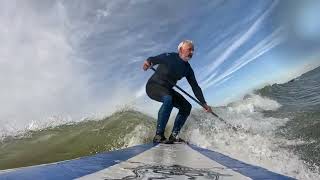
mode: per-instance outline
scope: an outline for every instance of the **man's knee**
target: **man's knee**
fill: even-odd
[[[180,112],[187,116],[190,114],[192,107],[192,105],[188,102],[184,104],[183,109],[179,110],[182,111]]]
[[[168,95],[166,95],[162,97],[162,100],[163,104],[169,105],[172,106],[173,104],[173,100],[172,96]]]

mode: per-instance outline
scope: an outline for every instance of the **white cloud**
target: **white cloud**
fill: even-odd
[[[268,36],[263,39],[256,45],[252,48],[248,50],[245,54],[235,61],[232,66],[213,80],[205,84],[204,83],[204,88],[207,88],[213,85],[222,80],[225,82],[225,80],[224,79],[240,69],[252,61],[257,59],[259,57],[273,48],[278,45],[285,40],[285,38],[282,31],[282,28],[280,27],[273,32]]]
[[[278,2],[279,1],[274,1],[268,9],[251,25],[245,33],[235,40],[235,42],[230,45],[213,63],[209,64],[205,74],[209,74],[214,71],[225,61],[237,50],[257,32],[263,22],[270,14]],[[205,79],[201,84],[203,84],[204,88],[207,88],[221,80],[225,78],[226,76],[232,74],[229,72],[224,72],[223,74],[218,77],[214,79],[212,79],[216,76],[210,76]]]

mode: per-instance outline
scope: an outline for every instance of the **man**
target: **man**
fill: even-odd
[[[187,81],[191,86],[194,93],[197,98],[204,106],[206,112],[212,112],[211,107],[207,105],[203,95],[202,91],[197,82],[194,74],[193,70],[188,62],[192,58],[194,50],[194,46],[191,40],[184,40],[179,44],[178,49],[178,53],[166,53],[158,55],[159,56],[149,57],[144,63],[142,69],[146,71],[150,67],[154,65],[159,64],[155,73],[151,77],[148,81],[146,85],[146,92],[148,96],[152,99],[163,103],[158,113],[158,117],[156,130],[156,134],[153,140],[154,143],[166,143],[171,144],[171,143],[183,141],[181,138],[177,138],[179,133],[191,111],[191,104],[180,94],[173,89],[173,87],[181,78],[186,77]],[[171,135],[167,141],[164,135],[165,128],[171,113],[173,107],[180,109],[175,119],[174,126]]]

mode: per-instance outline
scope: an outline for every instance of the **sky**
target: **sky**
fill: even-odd
[[[195,0],[110,0],[106,1],[98,0],[89,1],[35,0],[24,1],[12,0],[3,0],[0,7],[0,98],[3,105],[0,111],[0,131],[32,126],[38,122],[44,126],[53,121],[63,123],[70,120],[79,120],[84,117],[105,115],[125,106],[134,106],[144,112],[157,113],[159,104],[148,98],[145,92],[145,84],[153,72],[142,70],[143,61],[149,57],[166,52],[176,52],[178,44],[185,39],[191,39],[195,45],[195,53],[190,62],[200,86],[209,105],[218,106],[232,102],[257,89],[269,84],[286,82],[320,65],[320,20],[318,22],[320,2],[315,0],[297,1],[263,0],[259,1],[243,0]],[[177,84],[190,93],[193,94],[188,82],[184,79]]]

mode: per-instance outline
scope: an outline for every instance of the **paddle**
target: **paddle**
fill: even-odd
[[[188,93],[181,88],[177,85],[172,83],[169,81],[168,81],[170,84],[177,88],[193,100],[197,103],[204,108],[205,108],[204,104],[199,101]],[[230,124],[228,123],[223,119],[213,112],[210,113],[216,117],[230,128],[234,130],[235,131],[239,130],[238,129]],[[152,69],[153,71],[157,71],[154,69],[155,68],[151,66],[150,69]]]

